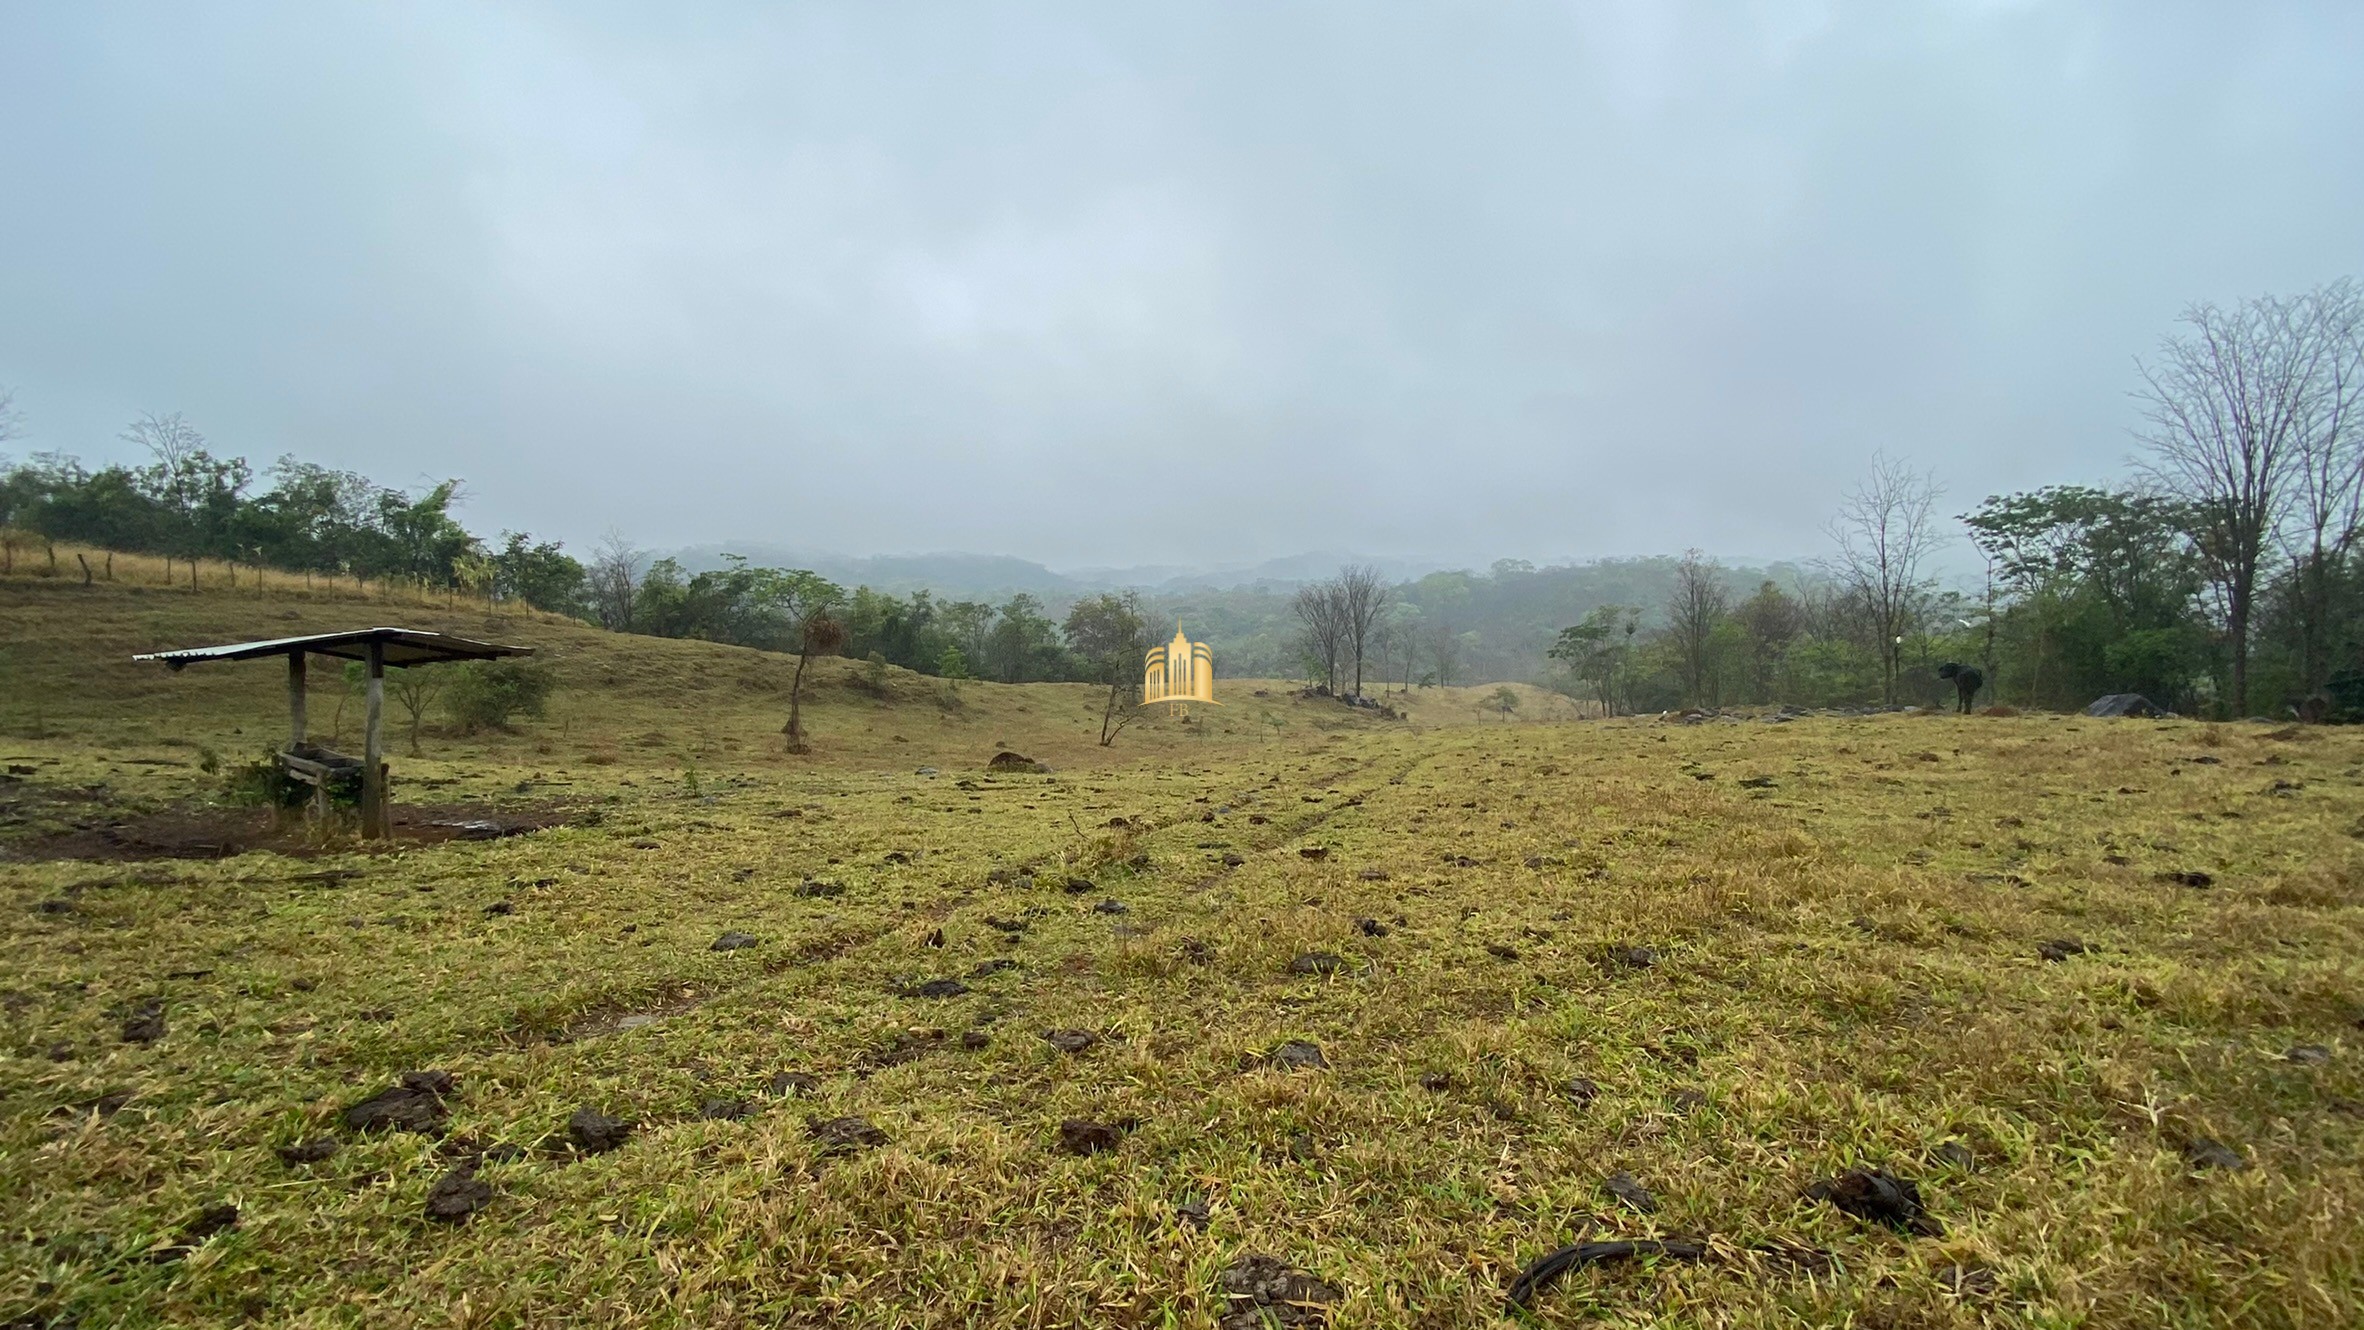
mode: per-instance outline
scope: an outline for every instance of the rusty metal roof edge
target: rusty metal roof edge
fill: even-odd
[[[287,654],[299,651],[333,654],[327,648],[378,641],[444,654],[436,658],[447,660],[476,659],[533,655],[534,648],[502,645],[426,630],[387,626],[379,626],[330,633],[178,649],[133,655],[134,662],[157,661],[176,666],[211,660],[235,660]]]

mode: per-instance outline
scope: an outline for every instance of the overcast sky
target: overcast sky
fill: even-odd
[[[402,484],[464,476],[467,521],[588,543],[613,526],[652,546],[749,538],[857,554],[963,549],[1075,564],[1229,561],[1324,547],[1472,562],[1680,550],[1777,557],[1813,553],[1835,499],[1881,447],[1937,469],[1958,512],[1989,491],[2112,477],[2129,452],[2131,366],[2189,301],[2298,290],[2364,267],[2364,4],[1943,2],[1023,5],[162,4],[0,3],[0,384],[15,385],[34,447],[127,458],[115,435],[138,411],[181,411],[221,449],[263,461],[290,452]]]

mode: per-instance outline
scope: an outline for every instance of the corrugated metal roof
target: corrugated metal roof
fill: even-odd
[[[393,627],[372,627],[341,632],[184,649],[136,655],[134,661],[159,661],[176,671],[192,663],[219,660],[244,660],[299,652],[366,661],[370,643],[381,643],[386,665],[403,666],[454,660],[471,660],[534,654],[532,648],[497,645],[430,631]]]

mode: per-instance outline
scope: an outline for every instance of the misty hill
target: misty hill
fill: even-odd
[[[1335,573],[1344,563],[1371,564],[1391,581],[1407,581],[1446,567],[1442,563],[1329,551],[1299,553],[1260,561],[1197,567],[1182,565],[1100,566],[1058,571],[1036,562],[1012,556],[950,551],[903,555],[852,556],[760,541],[733,541],[660,552],[693,573],[723,567],[726,555],[741,555],[757,565],[808,569],[847,586],[862,585],[901,596],[924,589],[943,599],[998,600],[1021,591],[1054,602],[1107,590],[1136,590],[1152,594],[1247,587],[1286,590]]]

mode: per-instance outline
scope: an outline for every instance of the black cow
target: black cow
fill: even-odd
[[[1973,699],[1984,683],[1983,673],[1975,667],[1948,662],[1938,667],[1937,674],[1941,679],[1952,679],[1957,689],[1959,702],[1958,709],[1961,714],[1969,714],[1972,710]]]

